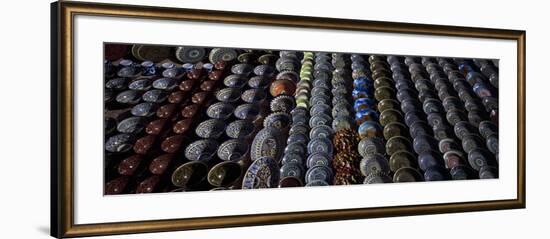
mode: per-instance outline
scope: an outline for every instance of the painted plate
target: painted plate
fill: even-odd
[[[218,147],[218,143],[214,140],[208,139],[202,139],[204,140],[199,140],[189,144],[185,150],[185,157],[190,160],[195,161],[193,160],[207,161],[211,159],[213,155],[215,155],[216,152]]]
[[[177,59],[181,61],[183,63],[195,63],[199,62],[206,56],[206,52],[205,48],[188,46],[184,46],[186,47],[177,47],[176,50],[175,54]]]
[[[209,106],[206,112],[209,117],[215,119],[219,119],[224,120],[230,117],[233,113],[235,109],[235,107],[233,104],[229,103],[222,102],[218,102],[213,104]]]
[[[196,127],[195,132],[199,137],[204,138],[218,138],[225,130],[225,123],[223,120],[215,119],[210,119],[203,122],[202,122]]]
[[[254,126],[252,122],[245,120],[238,120],[231,122],[226,128],[226,135],[230,137],[231,138],[237,139],[241,139],[246,138],[252,134],[254,130]]]
[[[280,176],[279,168],[278,168],[276,160],[270,157],[263,157],[259,158],[252,163],[246,172],[244,176],[242,185],[242,189],[272,188],[277,186],[279,182]]]
[[[215,48],[211,50],[209,54],[209,58],[210,62],[214,64],[221,61],[229,62],[237,58],[238,54],[237,53],[234,49],[226,48]]]
[[[244,141],[236,139],[231,139],[222,143],[219,147],[217,151],[217,154],[220,159],[225,160],[237,161],[240,160],[245,157],[248,152],[248,144]]]
[[[251,160],[255,161],[256,160],[264,157],[268,157],[278,162],[282,155],[284,148],[285,141],[278,129],[270,127],[268,127],[259,131],[256,135],[251,145]]]

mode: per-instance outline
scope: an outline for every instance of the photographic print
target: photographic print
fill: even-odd
[[[525,208],[525,31],[455,26],[251,13],[178,8],[61,1],[52,4],[51,173],[51,235],[58,238],[277,224]]]
[[[436,56],[411,56],[193,46],[176,46],[104,43],[104,75],[105,195],[120,194],[327,186],[368,184],[417,182],[492,179],[498,178],[498,95],[499,59],[477,59]]]

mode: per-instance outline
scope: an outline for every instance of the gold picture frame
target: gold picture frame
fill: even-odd
[[[51,130],[52,134],[51,177],[52,182],[51,201],[51,235],[55,237],[71,237],[199,229],[290,223],[367,218],[447,213],[489,210],[525,208],[526,193],[525,186],[525,121],[526,35],[526,31],[450,26],[340,19],[233,12],[106,4],[61,1],[51,4],[52,36],[52,121]],[[517,41],[517,100],[518,104],[517,119],[518,148],[517,153],[517,198],[510,200],[502,200],[386,207],[261,214],[236,216],[226,216],[214,217],[91,224],[74,224],[74,180],[73,176],[74,120],[73,62],[74,30],[73,19],[77,15],[112,16],[145,19],[156,19],[243,24],[333,29],[443,36],[470,37],[492,39],[504,39]]]

